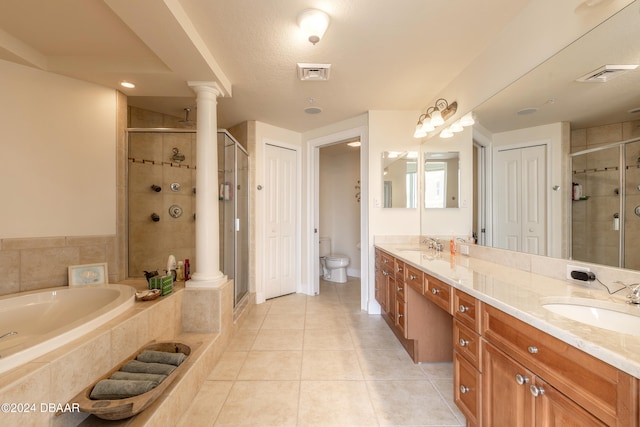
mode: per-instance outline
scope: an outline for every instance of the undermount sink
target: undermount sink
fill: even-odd
[[[640,336],[640,307],[626,305],[622,303],[618,303],[585,299],[563,299],[557,301],[549,300],[543,301],[542,306],[547,310],[566,318],[582,323],[616,332],[633,335]],[[632,312],[637,311],[637,314]]]

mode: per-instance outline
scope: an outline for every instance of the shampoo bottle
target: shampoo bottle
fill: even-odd
[[[457,254],[456,253],[456,242],[454,237],[451,237],[450,242],[450,253],[453,255]]]

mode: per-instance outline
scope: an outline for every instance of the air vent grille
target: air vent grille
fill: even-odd
[[[605,65],[583,76],[579,77],[576,81],[581,82],[600,82],[602,83],[607,82],[620,75],[635,69],[639,66],[634,64],[635,65]]]
[[[329,79],[330,75],[331,64],[318,64],[302,63],[298,63],[297,68],[298,78],[302,81],[326,81]]]

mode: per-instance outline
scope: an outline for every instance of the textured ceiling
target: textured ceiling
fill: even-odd
[[[502,29],[532,0],[486,0],[478,3],[465,0],[267,0],[2,0],[0,8],[0,59],[123,90],[132,105],[180,117],[185,107],[195,108],[195,95],[186,82],[193,80],[216,81],[226,93],[218,102],[218,125],[226,128],[249,119],[302,132],[347,119],[372,110],[421,110],[458,76],[485,48],[495,42]],[[579,125],[587,120],[613,121],[621,116],[617,112],[640,105],[636,92],[640,70],[603,85],[574,83],[573,79],[606,63],[640,63],[639,0],[539,68],[477,109],[481,123],[492,132],[562,120]],[[298,14],[309,7],[325,10],[332,19],[324,38],[316,45],[310,44],[295,25]],[[295,75],[297,62],[331,63],[331,79],[326,82],[300,82]],[[519,117],[514,112],[525,107],[539,107],[537,114]],[[137,84],[136,89],[121,89],[118,82],[129,79]],[[309,115],[302,111],[311,105],[323,109],[321,114]]]

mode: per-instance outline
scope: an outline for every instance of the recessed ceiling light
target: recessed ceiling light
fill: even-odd
[[[322,112],[322,109],[319,107],[306,107],[304,110],[305,113],[310,114],[318,114]]]
[[[348,146],[355,147],[359,147],[361,146],[361,142],[358,140],[359,141],[355,141],[347,143]]]
[[[532,114],[538,111],[538,108],[536,107],[532,107],[528,108],[524,108],[518,111],[517,114],[519,115],[523,115]]]
[[[136,87],[135,84],[127,81],[123,81],[119,83],[122,87],[129,88],[134,88]]]

